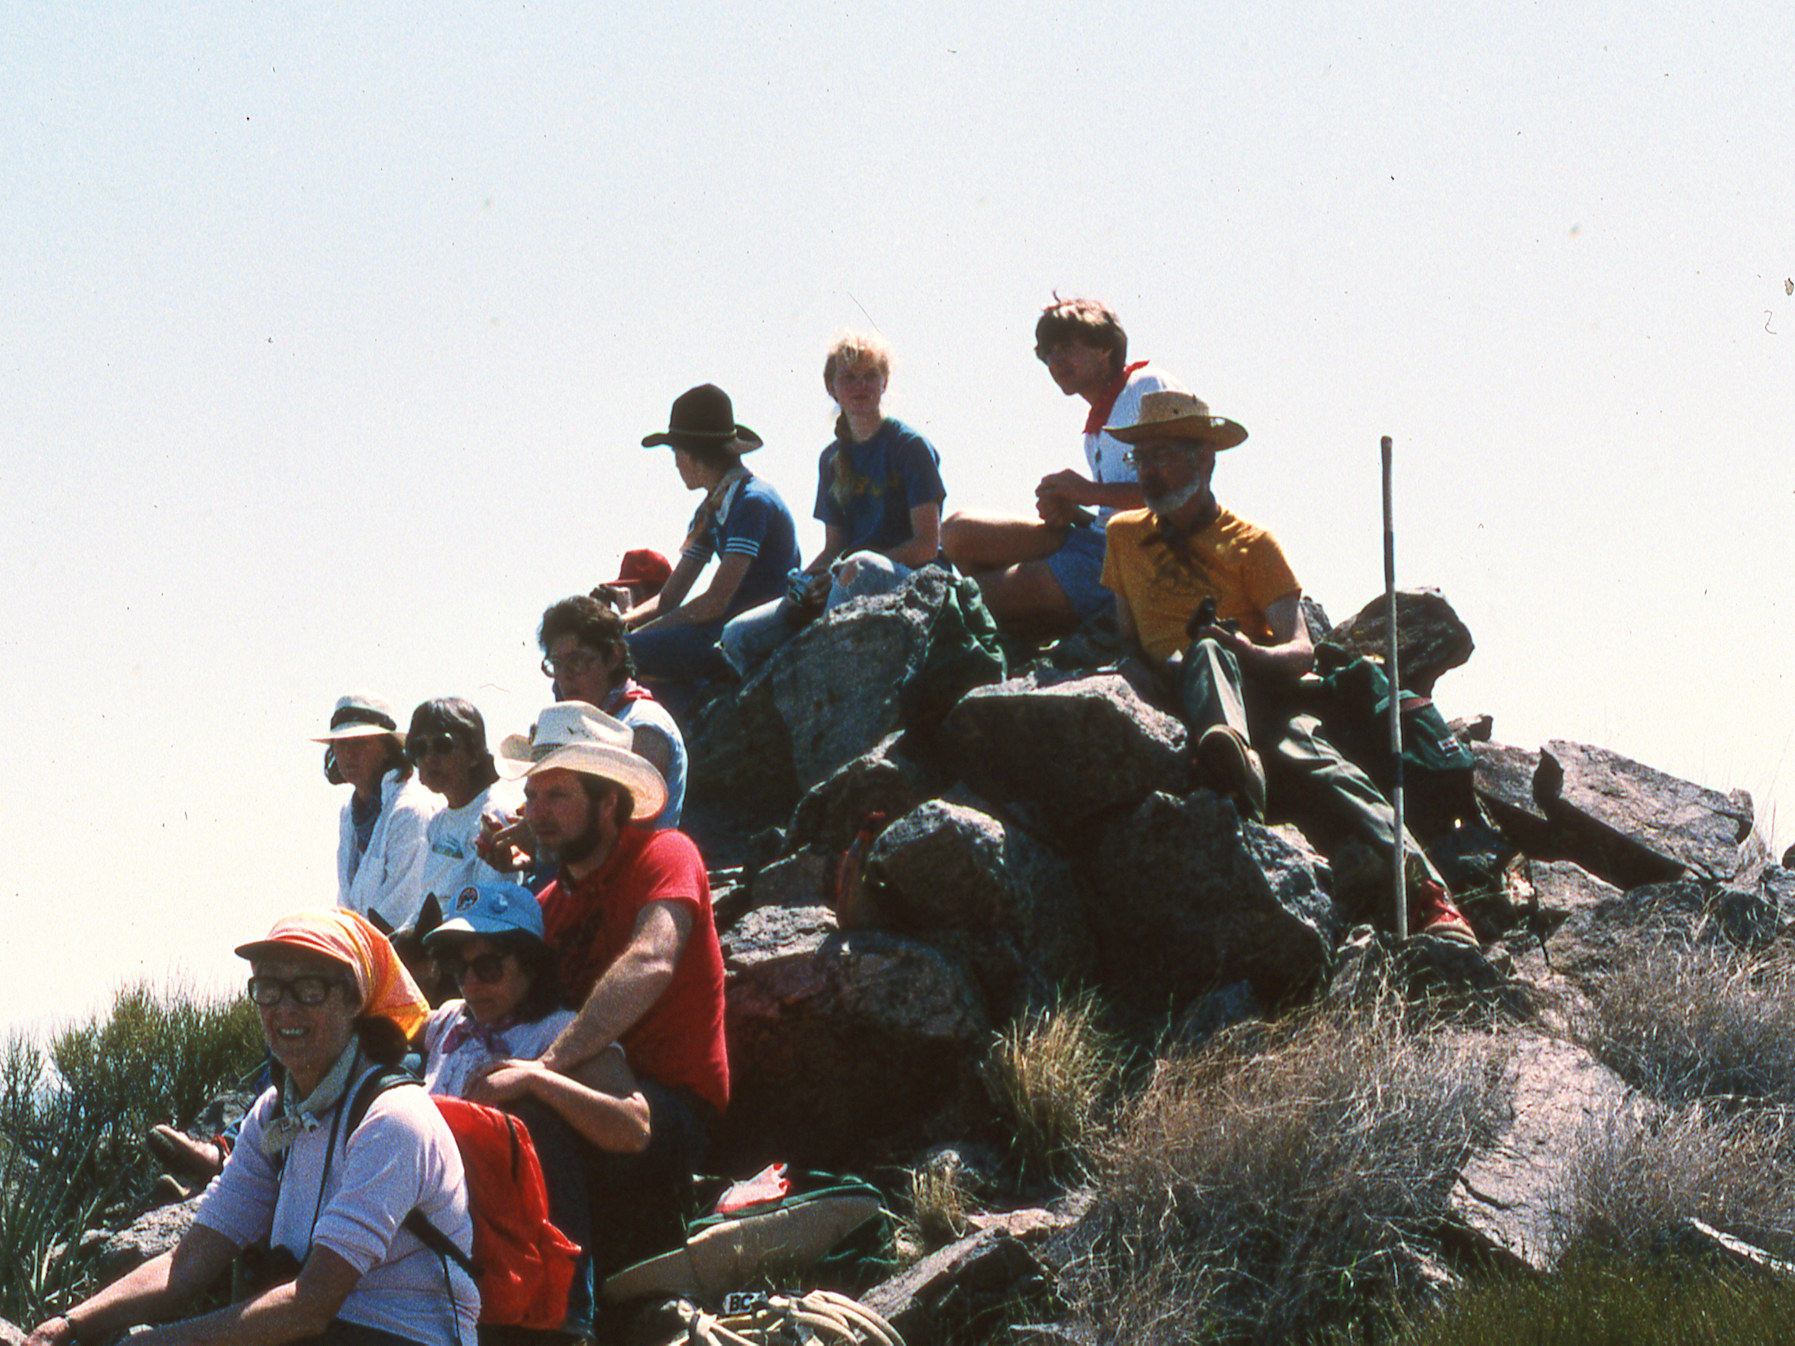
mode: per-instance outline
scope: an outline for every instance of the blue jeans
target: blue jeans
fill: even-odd
[[[725,623],[718,644],[723,658],[743,677],[747,677],[801,628],[802,624],[797,608],[783,597],[743,613]],[[857,563],[857,574],[848,585],[833,580],[823,609],[824,613],[854,599],[886,593],[898,588],[913,570],[878,552],[860,552],[847,557]]]
[[[699,683],[728,676],[729,668],[715,646],[724,625],[721,621],[701,624],[658,627],[644,631],[631,632],[627,637],[640,680],[654,691],[656,697],[676,718],[690,707],[692,689]]]

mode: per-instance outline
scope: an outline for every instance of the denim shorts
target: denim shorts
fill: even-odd
[[[1070,602],[1082,623],[1113,611],[1114,595],[1100,584],[1105,552],[1105,531],[1097,523],[1075,525],[1069,529],[1061,547],[1045,559],[1044,563]]]

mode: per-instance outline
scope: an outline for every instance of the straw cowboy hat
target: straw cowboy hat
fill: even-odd
[[[1139,419],[1130,426],[1106,426],[1107,433],[1124,443],[1137,444],[1156,439],[1180,439],[1197,441],[1217,450],[1235,447],[1249,437],[1246,429],[1233,420],[1211,415],[1207,404],[1192,394],[1180,391],[1165,390],[1145,393],[1140,400]]]
[[[548,769],[564,769],[592,775],[616,783],[631,794],[633,818],[643,821],[657,816],[666,805],[666,783],[654,766],[633,750],[633,735],[628,726],[584,702],[565,700],[543,709],[530,736],[511,734],[500,745],[495,761],[502,775],[513,780]]]
[[[737,456],[763,446],[763,440],[750,429],[735,422],[731,400],[726,392],[712,383],[691,388],[672,402],[668,431],[647,435],[642,441],[644,447],[670,445],[676,448],[717,448]]]
[[[384,699],[367,692],[354,692],[341,697],[335,702],[328,734],[312,738],[313,742],[328,743],[350,738],[391,735],[403,746],[407,735],[400,730],[390,705]]]

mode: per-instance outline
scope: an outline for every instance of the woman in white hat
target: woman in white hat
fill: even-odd
[[[387,933],[413,925],[422,906],[428,849],[427,828],[440,803],[416,778],[390,705],[380,698],[364,692],[345,695],[336,702],[327,733],[313,740],[326,744],[325,773],[332,784],[350,784],[354,793],[341,812],[338,859],[339,905],[366,916]]]

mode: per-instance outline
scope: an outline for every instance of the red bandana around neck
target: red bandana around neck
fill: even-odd
[[[1145,367],[1150,362],[1142,360],[1126,366],[1113,382],[1105,388],[1096,401],[1092,403],[1083,432],[1088,435],[1101,433],[1105,428],[1116,401],[1133,373]]]

